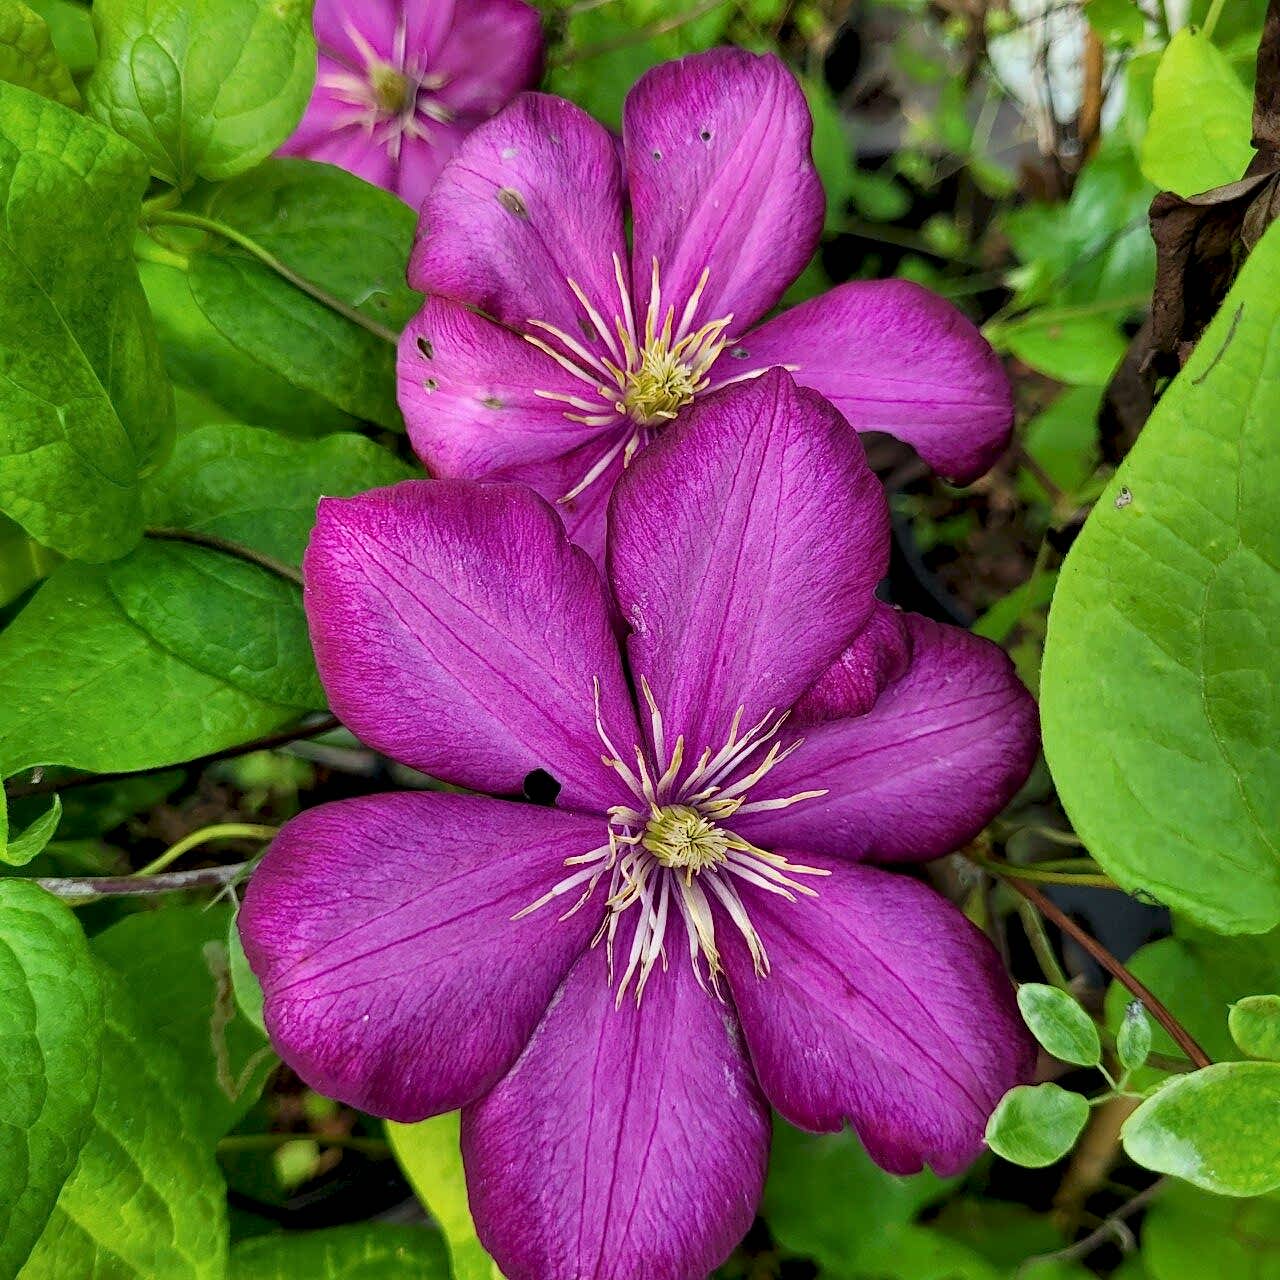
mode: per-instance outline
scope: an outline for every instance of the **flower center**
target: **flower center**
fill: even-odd
[[[641,845],[650,852],[662,867],[685,870],[687,879],[709,867],[726,862],[730,847],[729,838],[692,806],[678,804],[660,807],[648,821],[641,838]]]
[[[374,100],[381,111],[388,115],[398,115],[404,112],[412,97],[412,88],[410,80],[397,68],[387,63],[377,62],[369,68],[369,78]]]
[[[564,919],[586,906],[602,878],[609,878],[604,917],[592,944],[606,943],[610,984],[615,972],[615,942],[623,919],[635,922],[617,991],[618,1004],[634,978],[638,1001],[657,963],[667,968],[667,927],[672,918],[682,920],[695,977],[719,994],[720,956],[716,941],[717,913],[742,935],[758,975],[768,974],[769,964],[764,944],[752,925],[739,892],[742,883],[790,900],[817,892],[794,877],[827,875],[822,869],[790,863],[784,856],[755,846],[722,824],[732,816],[775,810],[824,795],[826,791],[808,791],[784,797],[751,800],[748,795],[775,766],[801,745],[798,740],[783,748],[777,737],[787,716],[770,712],[744,734],[740,707],[730,726],[727,741],[717,752],[707,748],[691,769],[685,769],[683,736],[678,737],[668,753],[661,715],[645,678],[639,683],[650,713],[650,746],[634,748],[634,768],[623,759],[603,727],[596,684],[596,729],[606,749],[605,763],[618,772],[635,800],[609,809],[606,843],[565,860],[570,872],[541,898],[517,914],[520,918],[565,895],[577,892],[577,901],[559,918]]]

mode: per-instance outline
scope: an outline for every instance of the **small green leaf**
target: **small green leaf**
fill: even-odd
[[[1280,1144],[1276,1140],[1280,1103],[1280,1062],[1237,1062],[1216,1064],[1190,1074],[1175,1077],[1142,1103],[1125,1122],[1120,1135],[1127,1155],[1138,1164],[1155,1171],[1180,1177],[1207,1191],[1229,1196],[1256,1196],[1280,1188]]]
[[[1141,43],[1145,34],[1147,19],[1137,0],[1086,0],[1084,11],[1090,25],[1104,43],[1109,46],[1127,47]]]
[[[478,1240],[468,1204],[465,1180],[459,1147],[460,1113],[454,1111],[409,1126],[386,1121],[386,1131],[394,1154],[418,1198],[441,1228],[449,1248],[454,1280],[503,1280],[497,1268]]]
[[[137,150],[102,127],[49,100],[10,85],[0,84],[0,295],[5,299],[4,326],[0,336],[0,417],[6,426],[0,445],[0,507],[43,544],[69,556],[101,561],[124,554],[141,536],[139,476],[152,469],[170,446],[173,426],[172,394],[161,369],[160,355],[130,251],[147,173]]]
[[[1076,1000],[1065,992],[1046,984],[1024,983],[1018,988],[1017,1001],[1024,1020],[1041,1045],[1052,1055],[1062,1061],[1084,1066],[1095,1066],[1101,1061],[1101,1045],[1097,1029],[1093,1021]]]
[[[1026,1167],[1043,1167],[1054,1163],[1070,1151],[1087,1122],[1090,1111],[1088,1101],[1082,1096],[1051,1083],[1032,1086],[1017,1086],[1005,1094],[988,1122],[985,1135],[988,1145],[999,1155],[1013,1163]]]
[[[57,54],[48,24],[33,10],[19,0],[0,0],[0,80],[23,87],[71,108],[79,108],[80,97],[70,73]]]
[[[1249,995],[1232,1004],[1228,1019],[1231,1036],[1242,1052],[1251,1058],[1280,1060],[1280,995]]]
[[[312,1231],[267,1234],[242,1241],[232,1249],[229,1280],[441,1280],[450,1280],[448,1254],[438,1231],[428,1227],[370,1223]]]
[[[265,997],[260,983],[250,967],[236,922],[233,918],[228,931],[227,944],[231,977],[236,1003],[240,1011],[249,1022],[265,1035],[264,1008]]]
[[[64,1184],[74,1168],[88,1133],[98,1079],[103,1023],[101,984],[80,926],[66,907],[33,885],[0,878],[0,1042],[5,1048],[0,1084],[0,1275],[13,1276],[40,1234]]]
[[[121,979],[107,965],[98,965],[107,1002],[99,1084],[91,1126],[77,1163],[17,1280],[68,1280],[72,1277],[108,1277],[119,1280],[224,1280],[226,1272],[227,1234],[225,1189],[208,1143],[193,1118],[192,1082],[179,1055],[144,1017]],[[81,1057],[75,1069],[86,1073],[95,1063]]]
[[[1252,158],[1252,100],[1224,54],[1203,34],[1186,27],[1174,34],[1161,59],[1154,79],[1154,105],[1141,152],[1142,172],[1156,186],[1185,198],[1240,179]]]
[[[1127,1005],[1124,1018],[1117,1036],[1117,1054],[1122,1068],[1127,1071],[1136,1070],[1144,1064],[1150,1052],[1152,1043],[1152,1032],[1150,1020],[1141,1001],[1133,1000]]]
[[[1125,354],[1126,343],[1114,320],[1098,316],[1076,317],[1070,316],[1056,317],[1052,311],[1046,310],[1002,326],[989,335],[994,343],[1005,348],[1033,368],[1068,385],[1104,386]]]
[[[316,49],[311,27],[311,4],[304,0],[96,0],[93,11],[101,53],[85,91],[92,114],[140,148],[157,178],[185,188],[198,178],[221,181],[249,169],[272,153],[291,134],[308,101],[316,71]]]
[[[50,806],[41,817],[32,822],[21,835],[5,839],[5,832],[0,829],[0,860],[15,866],[24,866],[40,853],[54,836],[62,815],[61,799],[55,795]]]

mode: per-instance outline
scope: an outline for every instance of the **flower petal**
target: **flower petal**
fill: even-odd
[[[810,153],[812,120],[797,80],[775,55],[754,55],[739,49],[720,48],[663,64],[646,73],[629,93],[624,110],[624,137],[634,224],[633,277],[647,282],[654,257],[659,262],[664,303],[675,304],[677,318],[706,267],[711,274],[696,319],[702,322],[732,314],[739,333],[770,309],[801,271],[819,243],[825,200]]]
[[[521,331],[536,319],[551,324],[594,351],[606,351],[569,281],[576,281],[607,324],[620,307],[613,255],[625,264],[622,177],[616,146],[608,131],[573,104],[551,95],[523,94],[491,120],[472,131],[446,167],[424,203],[408,276],[413,287],[475,307]]]
[[[761,1193],[768,1142],[768,1115],[746,1062],[731,1010],[699,989],[686,958],[674,958],[669,971],[656,973],[638,1007],[631,997],[615,1009],[603,955],[597,950],[581,958],[517,1064],[489,1095],[463,1112],[462,1141],[471,1205],[481,1240],[508,1280],[703,1280],[746,1234]]]
[[[601,714],[615,744],[639,740],[602,583],[587,555],[567,542],[560,520],[547,504],[522,486],[439,480],[406,482],[348,499],[323,499],[304,565],[307,610],[318,667],[333,709],[356,735],[377,750],[451,783],[499,793],[517,793],[529,772],[543,768],[562,784],[561,804],[599,811],[625,791],[616,774],[602,763],[593,707],[593,681],[599,680]]]
[[[427,138],[421,138],[403,134],[400,139],[399,156],[391,188],[407,204],[417,211],[448,160],[457,149],[471,127],[461,120],[445,123],[431,121]]]
[[[974,326],[950,304],[911,281],[851,282],[788,310],[746,335],[713,369],[711,378],[731,376],[742,368],[778,363],[794,367],[797,381],[829,398],[858,431],[884,431],[910,444],[932,466],[953,480],[968,481],[983,473],[1008,445],[1013,421],[1012,390],[998,358]]]
[[[401,5],[395,0],[315,0],[313,15],[313,30],[321,50],[346,62],[351,68],[361,70],[366,66],[368,52],[372,51],[378,58],[391,61],[395,47],[397,26],[401,15]]]
[[[878,600],[873,611],[853,642],[802,696],[793,709],[790,724],[798,726],[821,723],[827,720],[864,714],[872,708],[885,686],[901,677],[909,667],[911,652],[910,634],[905,614]]]
[[[602,436],[602,428],[569,420],[564,414],[583,411],[539,393],[590,398],[592,390],[561,368],[553,359],[513,332],[448,299],[429,298],[401,336],[398,360],[398,397],[415,450],[435,475],[445,477],[491,478],[505,467],[545,462],[571,452]],[[559,492],[546,495],[553,502],[574,486],[576,479]],[[594,396],[603,412],[609,405]]]
[[[511,100],[516,94],[535,85],[540,77],[543,49],[540,15],[522,0],[455,0],[453,20],[428,70],[445,78],[438,97],[456,114],[488,117]],[[429,10],[435,6],[415,4],[410,7]]]
[[[747,911],[767,946],[772,972],[760,978],[735,928],[720,929],[727,975],[760,1083],[771,1103],[790,1122],[804,1129],[834,1132],[850,1121],[872,1157],[890,1173],[914,1173],[927,1161],[941,1175],[959,1172],[980,1152],[987,1118],[1006,1089],[1032,1078],[1035,1046],[1018,1014],[1012,987],[989,940],[953,906],[919,882],[873,868],[819,862],[832,873],[815,884],[819,897],[791,903],[747,886],[740,891]]]
[[[993,643],[916,615],[904,615],[913,651],[910,666],[901,678],[887,686],[869,713],[806,727],[803,744],[767,776],[771,792],[781,796],[826,787],[827,795],[783,809],[740,818],[738,832],[755,843],[872,860],[926,859],[951,852],[975,836],[1010,801],[1031,770],[1039,747],[1037,708],[1006,655]]]
[[[530,805],[434,793],[397,793],[344,801],[309,810],[285,825],[251,880],[238,921],[247,956],[264,989],[267,1027],[280,1054],[315,1090],[374,1114],[408,1122],[458,1107],[484,1093],[516,1060],[560,984],[600,921],[587,908],[561,922],[552,910],[512,919],[564,877],[564,858],[587,852],[602,839],[602,821]]]
[[[634,630],[627,643],[634,675],[647,677],[666,720],[667,742],[683,733],[693,755],[723,746],[735,709],[742,705],[744,728],[772,710],[786,711],[849,644],[874,608],[874,590],[887,565],[888,523],[882,487],[868,468],[855,434],[830,406],[777,371],[706,398],[637,457],[616,487],[610,509],[609,571],[624,617]]]

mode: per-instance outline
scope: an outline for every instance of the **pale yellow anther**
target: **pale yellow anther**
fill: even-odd
[[[642,834],[641,843],[662,866],[685,871],[687,879],[707,868],[726,861],[730,847],[730,837],[705,818],[698,810],[686,805],[670,805],[655,808]]]

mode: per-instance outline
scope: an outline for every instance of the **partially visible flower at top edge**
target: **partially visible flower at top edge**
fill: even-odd
[[[318,47],[318,69],[314,92],[298,127],[279,153],[332,163],[395,193],[417,210],[444,165],[468,133],[540,79],[544,46],[538,13],[522,0],[316,0],[313,23]]]
[[[776,371],[705,399],[632,464],[612,495],[607,576],[567,536],[553,508],[523,485],[425,479],[323,504],[305,561],[306,603],[318,665],[333,710],[369,746],[441,779],[488,795],[398,793],[323,804],[286,824],[249,884],[239,922],[248,956],[264,988],[266,1024],[281,1055],[314,1088],[367,1111],[407,1122],[462,1106],[462,1149],[478,1234],[509,1280],[703,1280],[748,1230],[761,1192],[769,1137],[768,1103],[803,1129],[837,1131],[849,1122],[887,1170],[957,1172],[980,1152],[986,1118],[1006,1088],[1030,1078],[1035,1052],[992,944],[922,881],[878,867],[938,856],[973,838],[1025,780],[1038,746],[1034,704],[999,648],[964,631],[887,609],[873,598],[889,548],[886,500],[850,426],[822,399]],[[509,800],[538,769],[562,784],[554,808]]]
[[[759,323],[807,263],[819,242],[825,198],[810,153],[812,119],[799,84],[778,58],[726,47],[658,66],[635,84],[625,103],[623,144],[573,103],[544,94],[525,94],[469,137],[424,204],[409,277],[429,298],[401,337],[398,394],[412,442],[433,475],[526,482],[559,508],[574,541],[600,556],[608,494],[627,463],[697,397],[779,365],[832,401],[858,431],[887,431],[910,444],[948,478],[967,482],[983,472],[1007,445],[1013,417],[1010,385],[997,357],[966,316],[921,286],[901,280],[850,282]],[[628,203],[634,229],[629,249],[623,223]]]

